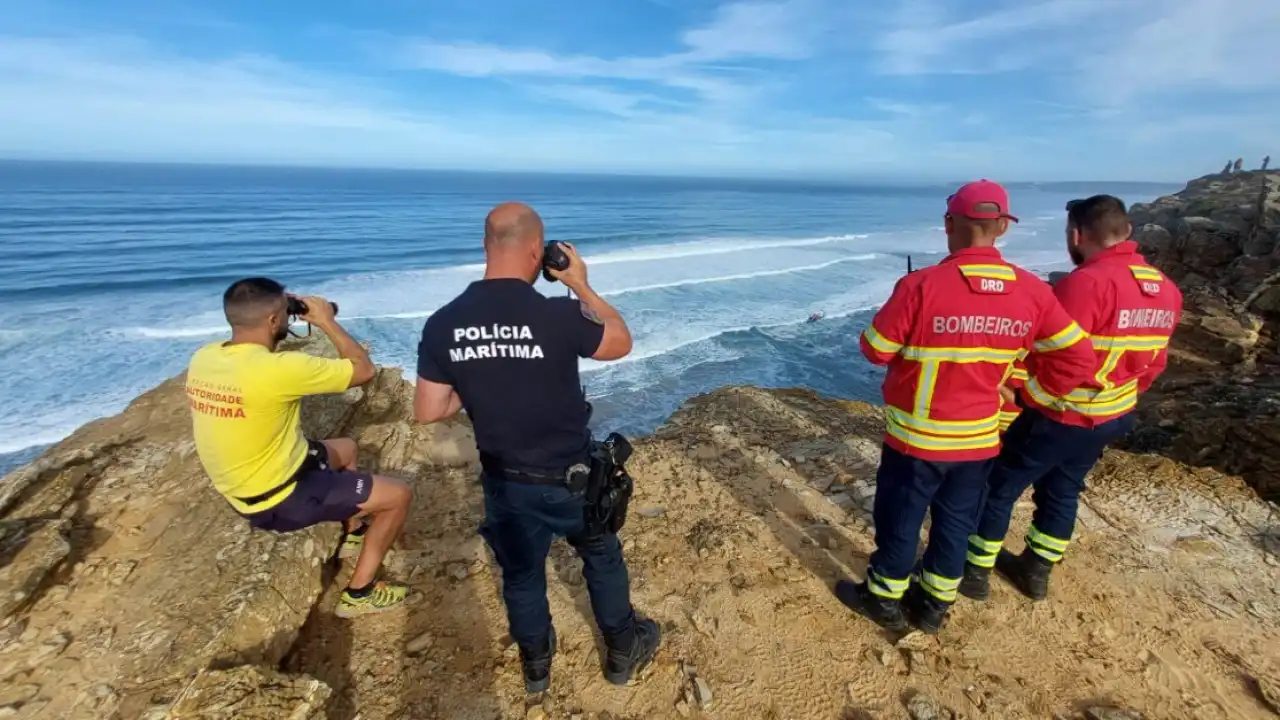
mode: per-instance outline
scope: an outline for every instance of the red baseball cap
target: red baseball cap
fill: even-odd
[[[953,215],[959,215],[973,219],[993,219],[1006,218],[1018,223],[1018,218],[1009,213],[1009,200],[1007,192],[1000,184],[988,180],[982,179],[964,185],[947,199],[947,212]],[[996,209],[977,209],[982,205],[994,205]]]

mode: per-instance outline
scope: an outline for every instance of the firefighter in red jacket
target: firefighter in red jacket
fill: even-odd
[[[1061,560],[1074,531],[1079,495],[1085,486],[1085,478],[1108,445],[1131,431],[1136,402],[1166,366],[1169,340],[1183,307],[1180,289],[1138,254],[1123,201],[1103,194],[1068,204],[1067,249],[1077,268],[1055,285],[1054,291],[1061,304],[1090,337],[1096,357],[1090,377],[1068,392],[1050,388],[1041,358],[1028,357],[1029,378],[1020,391],[1025,409],[1004,436],[1004,446],[989,479],[989,492],[970,546],[960,592],[971,599],[985,600],[989,593],[989,576],[993,566],[1035,601],[1046,598],[1051,568]],[[1014,505],[1023,492],[1033,484],[1035,509],[1023,553],[1018,557],[1002,550]]]
[[[871,556],[864,583],[842,581],[834,588],[841,602],[885,628],[904,630],[908,619],[927,632],[937,632],[956,597],[965,562],[967,539],[974,529],[990,470],[1000,447],[1001,386],[1011,373],[1014,362],[1032,352],[1039,353],[1040,380],[1051,392],[1068,393],[1093,372],[1093,353],[1087,337],[1056,301],[1049,286],[1034,275],[1005,261],[994,244],[1016,218],[1009,214],[1008,193],[997,183],[984,180],[965,185],[949,198],[944,218],[950,253],[941,263],[904,276],[861,338],[861,351],[873,363],[888,366],[883,386],[887,422],[873,511],[877,548]],[[911,582],[924,516],[930,509],[933,515],[929,543],[914,586]]]

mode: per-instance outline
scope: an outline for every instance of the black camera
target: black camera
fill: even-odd
[[[542,275],[549,282],[556,282],[556,279],[550,274],[550,270],[563,271],[569,268],[570,261],[568,256],[556,241],[550,241],[545,246],[544,251]]]
[[[300,298],[293,296],[287,296],[287,311],[290,316],[304,316],[308,311],[306,304]],[[338,304],[331,302],[329,304],[333,310],[333,314],[337,316],[338,310]]]
[[[633,449],[631,444],[624,436],[616,432],[609,434],[601,444],[604,449],[608,454],[614,465],[619,468],[623,467],[632,454]]]

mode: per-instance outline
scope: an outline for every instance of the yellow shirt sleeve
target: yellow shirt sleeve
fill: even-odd
[[[350,360],[318,357],[295,351],[286,351],[273,354],[273,360],[258,379],[256,385],[281,398],[299,398],[312,395],[340,393],[347,389],[354,372],[354,365]]]

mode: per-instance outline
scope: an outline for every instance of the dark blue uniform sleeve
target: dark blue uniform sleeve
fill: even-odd
[[[417,375],[425,380],[436,383],[452,385],[452,380],[444,366],[438,361],[439,353],[444,352],[445,348],[437,339],[438,335],[429,319],[424,326],[418,348]]]
[[[561,297],[552,299],[556,325],[567,339],[579,357],[589,358],[597,351],[603,339],[604,329],[603,322],[580,301],[570,298]]]

